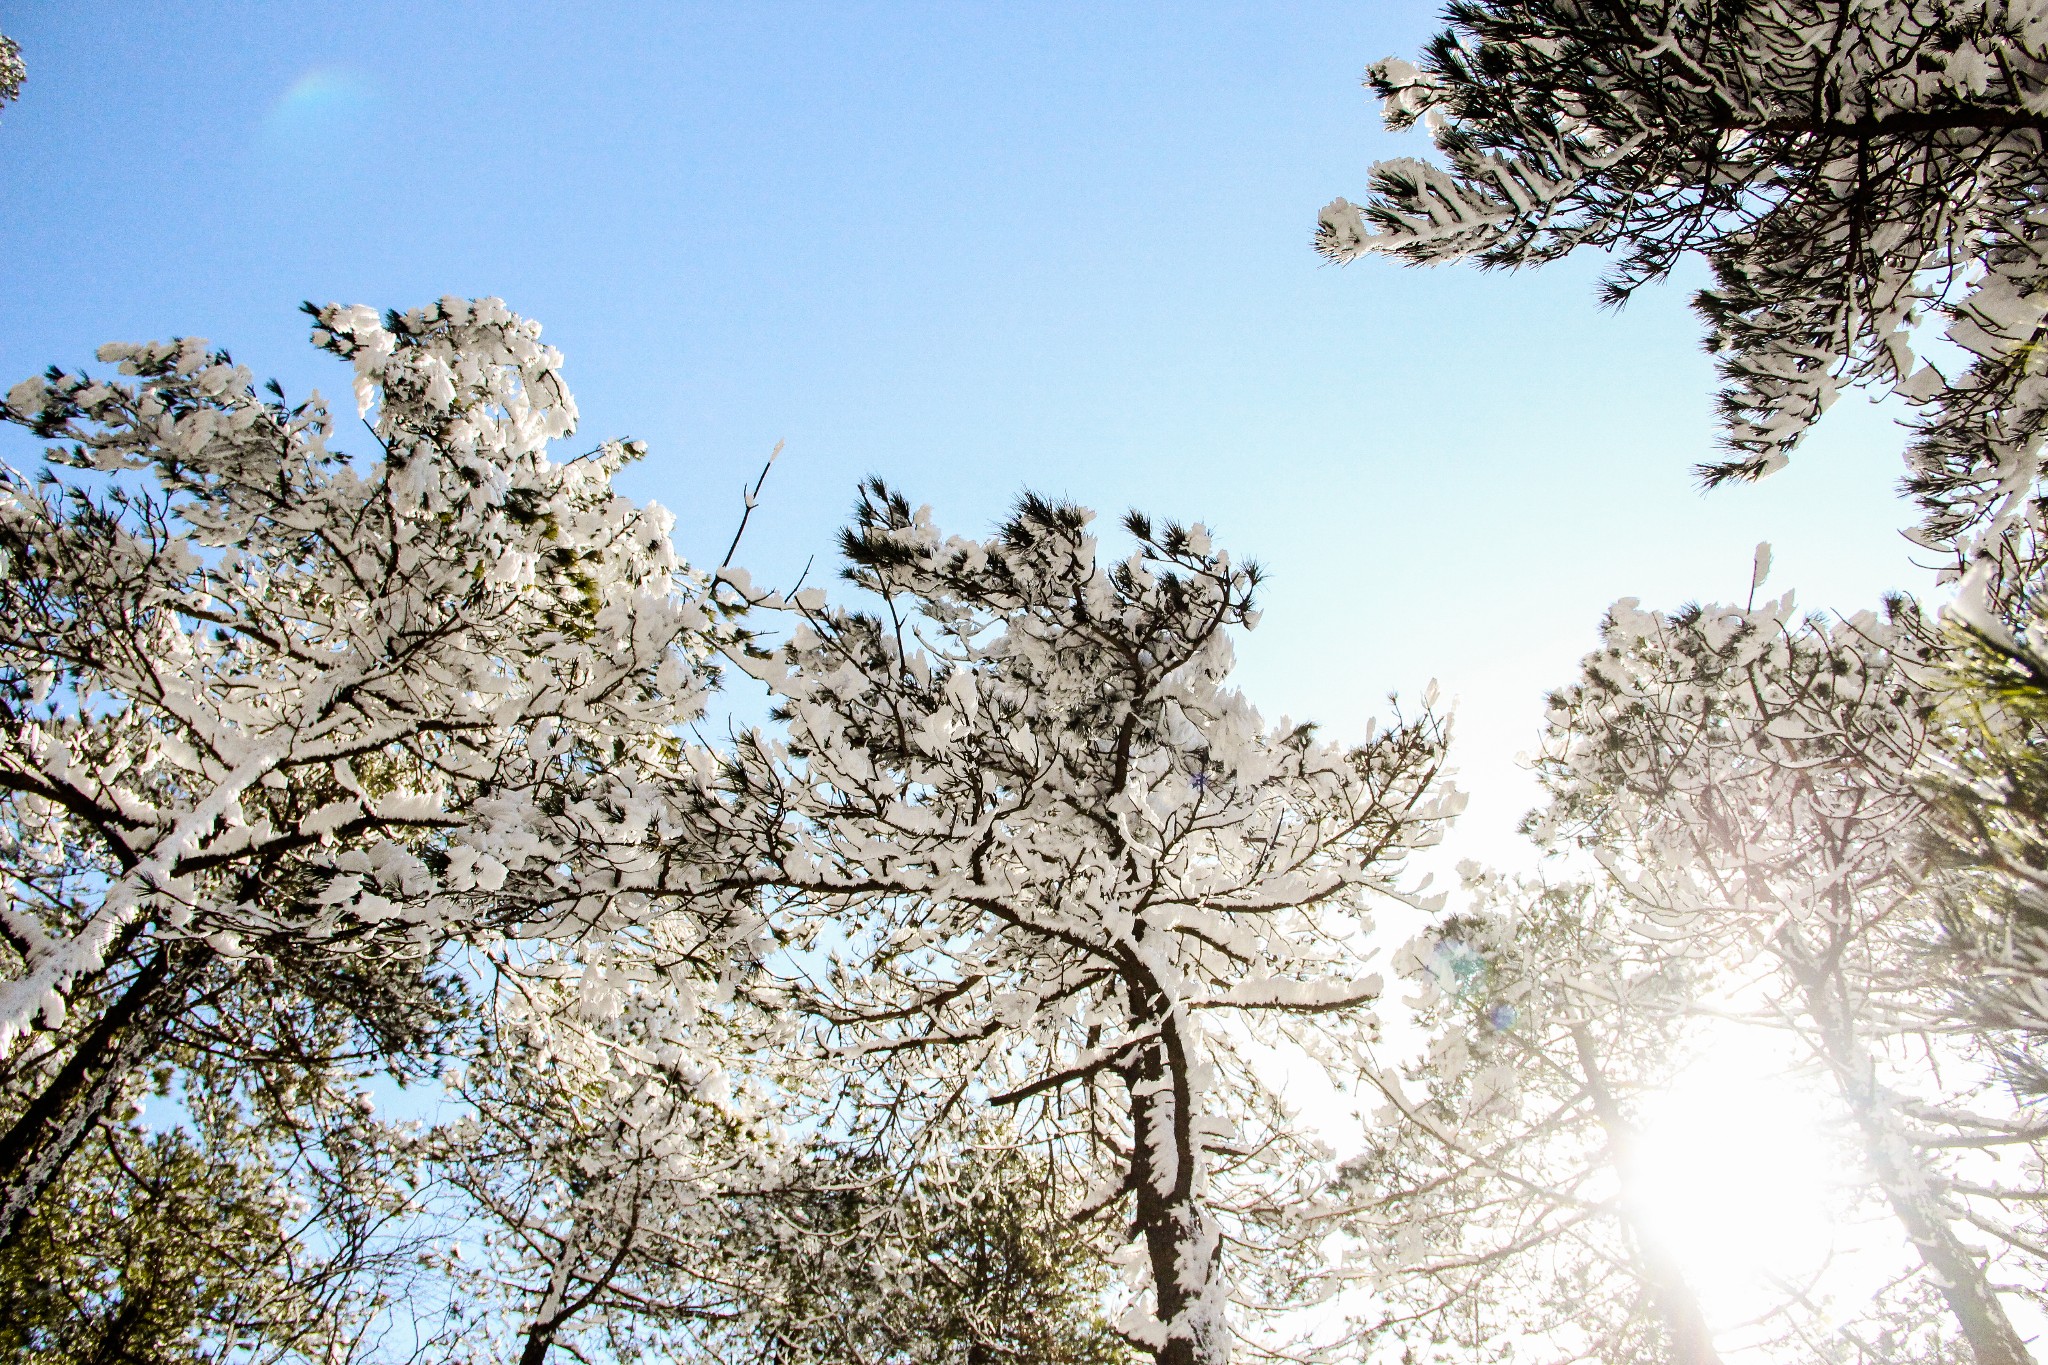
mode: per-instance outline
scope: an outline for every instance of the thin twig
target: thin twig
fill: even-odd
[[[751,491],[743,490],[744,504],[743,514],[731,543],[719,567],[721,570],[730,566],[752,513],[757,505],[758,497],[770,469],[784,447],[784,442],[779,440],[764,465]]]

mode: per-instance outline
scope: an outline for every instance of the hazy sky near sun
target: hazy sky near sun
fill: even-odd
[[[814,553],[823,567],[859,477],[881,473],[958,531],[984,531],[1025,486],[1117,514],[1127,507],[1212,525],[1221,543],[1269,568],[1263,625],[1240,643],[1242,685],[1262,708],[1357,736],[1392,687],[1412,696],[1433,676],[1460,703],[1457,760],[1475,797],[1460,844],[1491,853],[1533,797],[1512,756],[1534,744],[1545,691],[1569,680],[1609,600],[1628,595],[1658,606],[1745,596],[1754,543],[1775,542],[1774,592],[1794,586],[1805,606],[1857,610],[1891,587],[1927,588],[1896,532],[1912,515],[1894,494],[1901,437],[1882,412],[1846,398],[1786,472],[1755,488],[1699,495],[1689,469],[1713,454],[1712,379],[1680,281],[1612,315],[1594,305],[1595,260],[1516,275],[1321,264],[1308,245],[1318,207],[1339,193],[1360,197],[1373,158],[1427,152],[1421,137],[1387,135],[1358,79],[1370,59],[1413,52],[1433,26],[1434,3],[1058,4],[96,4],[0,3],[0,28],[20,40],[30,74],[20,103],[0,113],[0,388],[53,362],[80,366],[100,341],[204,334],[291,391],[347,395],[343,368],[307,347],[301,299],[410,307],[444,294],[502,296],[564,351],[587,437],[638,435],[653,447],[625,488],[673,508],[685,553],[715,563],[738,518],[740,488],[779,438],[788,441],[740,557],[761,581],[788,584]]]

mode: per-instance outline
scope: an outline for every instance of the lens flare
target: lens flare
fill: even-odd
[[[263,141],[277,149],[296,149],[324,142],[349,140],[366,126],[378,106],[378,89],[364,74],[342,67],[320,67],[305,72],[272,104],[262,124]]]

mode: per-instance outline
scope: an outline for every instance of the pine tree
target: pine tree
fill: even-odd
[[[1213,1365],[1230,1355],[1228,1245],[1258,1246],[1257,1215],[1313,1193],[1317,1161],[1263,1079],[1276,1046],[1319,1064],[1348,1065],[1379,988],[1364,931],[1374,896],[1400,895],[1404,856],[1434,841],[1457,802],[1440,780],[1445,731],[1433,716],[1394,724],[1350,750],[1322,741],[1305,725],[1270,726],[1227,685],[1230,628],[1252,625],[1257,572],[1213,546],[1205,529],[1128,518],[1132,552],[1104,563],[1084,510],[1028,496],[993,538],[946,538],[928,515],[878,483],[866,488],[844,542],[851,580],[879,600],[871,613],[832,609],[816,589],[794,599],[802,620],[781,656],[752,665],[779,697],[784,734],[753,736],[738,755],[736,804],[784,823],[773,922],[785,937],[789,999],[840,1071],[838,1122],[885,1114],[890,1159],[910,1163],[962,1107],[1001,1110],[1055,1162],[1066,1217],[1086,1221],[1121,1213],[1131,1231],[1133,1298],[1117,1325],[1168,1365]]]
[[[1928,808],[1919,780],[1932,742],[1927,633],[1908,604],[1838,622],[1797,618],[1790,595],[1742,607],[1702,606],[1663,616],[1622,601],[1612,610],[1603,649],[1587,657],[1580,682],[1554,696],[1540,772],[1552,800],[1533,822],[1543,838],[1588,851],[1634,908],[1639,931],[1704,973],[1742,985],[1724,1006],[1782,1026],[1826,1077],[1871,1184],[1912,1247],[1979,1365],[2014,1365],[2029,1359],[2006,1299],[2040,1278],[2043,1136],[1990,1080],[1996,1040],[1954,1020],[1950,983],[1929,968],[1938,915],[1924,885]]]
[[[1937,867],[1933,882],[1948,933],[1945,949],[1957,959],[1956,1013],[1993,1035],[2007,1077],[2023,1094],[2048,1094],[2048,941],[2048,663],[2039,652],[2040,617],[2027,632],[2011,632],[1982,605],[1967,598],[1950,612],[1950,650],[1934,685],[1936,758],[1921,783],[1932,807],[1926,842]]]
[[[26,78],[26,70],[17,41],[0,33],[0,107],[17,99]]]
[[[1777,468],[1843,387],[1876,383],[1920,406],[1907,481],[1926,509],[1921,542],[1961,557],[2010,554],[2029,564],[2040,557],[2041,450],[2048,433],[2048,386],[2042,361],[2048,314],[2048,9],[1996,0],[1891,0],[1848,6],[1809,0],[1462,0],[1417,63],[1391,58],[1370,68],[1390,128],[1427,126],[1446,165],[1406,158],[1377,164],[1363,205],[1338,199],[1322,211],[1316,246],[1335,261],[1381,252],[1418,264],[1467,258],[1493,268],[1545,263],[1585,247],[1613,254],[1603,298],[1618,304],[1695,253],[1713,267],[1714,283],[1695,298],[1721,369],[1729,460],[1702,468],[1707,481],[1760,477]],[[1915,354],[1915,328],[1931,316],[1969,359],[1947,376]]]
[[[449,300],[401,316],[343,307],[313,309],[315,343],[350,362],[379,455],[360,464],[331,449],[326,409],[257,393],[248,371],[198,340],[102,348],[121,378],[54,371],[14,387],[0,415],[51,442],[36,472],[0,471],[0,871],[9,885],[0,920],[0,1246],[8,1241],[72,1152],[139,1074],[206,1031],[215,1056],[289,1058],[274,1042],[302,1008],[349,1019],[362,1044],[330,1052],[392,1061],[432,1016],[432,977],[451,944],[581,933],[661,904],[703,904],[708,932],[746,915],[704,875],[684,833],[651,829],[663,802],[651,785],[682,753],[673,728],[698,715],[725,628],[704,583],[674,557],[667,514],[617,496],[610,479],[639,448],[616,442],[561,464],[546,453],[576,422],[557,354],[496,300]]]
[[[1713,1332],[1665,1231],[1647,1215],[1641,1170],[1640,1104],[1675,1074],[1697,1033],[1687,969],[1629,931],[1627,910],[1590,886],[1522,884],[1473,870],[1467,904],[1399,955],[1428,1045],[1404,1072],[1378,1067],[1367,1074],[1381,1107],[1365,1151],[1342,1166],[1332,1213],[1348,1234],[1375,1310],[1357,1329],[1366,1348],[1397,1346],[1409,1357],[1487,1358],[1513,1342],[1537,1359],[1662,1360],[1697,1365],[1719,1362]]]

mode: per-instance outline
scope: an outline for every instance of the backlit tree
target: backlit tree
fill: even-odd
[[[1119,1326],[1170,1365],[1228,1359],[1231,1248],[1256,1249],[1262,1221],[1320,1184],[1316,1155],[1276,1102],[1272,1056],[1348,1066],[1378,990],[1365,933],[1374,898],[1400,894],[1404,856],[1434,841],[1457,800],[1441,781],[1444,727],[1431,716],[1397,722],[1352,749],[1321,740],[1308,725],[1269,725],[1227,684],[1230,629],[1253,624],[1256,571],[1213,546],[1205,529],[1128,519],[1133,551],[1105,562],[1082,510],[1029,497],[991,539],[944,537],[927,515],[878,484],[866,489],[844,543],[853,582],[877,598],[874,611],[831,610],[820,593],[794,599],[803,621],[783,655],[754,666],[777,694],[787,737],[756,736],[739,756],[744,805],[788,814],[778,902],[790,999],[841,1072],[838,1112],[889,1161],[915,1162],[925,1137],[965,1110],[1002,1109],[1047,1164],[1066,1217],[1126,1219],[1134,1245],[1125,1267],[1134,1293]]]

